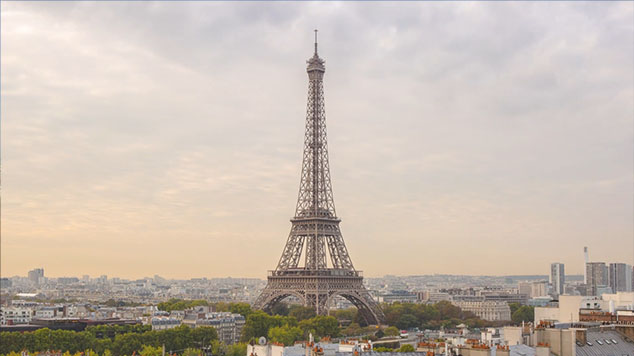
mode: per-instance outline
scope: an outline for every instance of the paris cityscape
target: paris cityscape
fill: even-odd
[[[3,227],[0,284],[0,356],[444,356],[634,356],[634,176],[634,3],[408,3],[186,3],[100,2],[36,3],[2,2]],[[470,100],[467,94],[471,80],[481,83]],[[487,72],[496,75],[495,84],[481,76]],[[426,39],[432,51],[418,49]],[[475,35],[469,23],[484,32]],[[478,134],[499,129],[498,135]]]

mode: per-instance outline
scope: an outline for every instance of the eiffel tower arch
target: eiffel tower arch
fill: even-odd
[[[307,111],[301,179],[295,215],[291,220],[291,230],[276,269],[269,272],[266,286],[254,303],[254,308],[270,311],[273,306],[288,297],[293,296],[299,299],[303,305],[313,307],[318,315],[326,315],[332,299],[338,296],[346,299],[358,308],[360,315],[370,324],[380,324],[384,319],[383,312],[363,284],[362,273],[354,268],[343,239],[339,226],[340,220],[336,215],[331,183],[327,144],[323,86],[323,76],[325,72],[325,61],[319,57],[317,49],[317,32],[315,29],[315,42],[314,55],[306,62],[309,79]]]

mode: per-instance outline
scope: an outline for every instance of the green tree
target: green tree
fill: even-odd
[[[249,316],[253,311],[248,303],[232,303],[230,306],[230,312],[240,314],[245,317],[245,318]]]
[[[298,305],[292,305],[289,309],[289,314],[287,315],[295,317],[298,321],[300,321],[312,318],[316,316],[314,308],[306,306]]]
[[[228,345],[227,348],[226,356],[242,356],[246,355],[247,348],[247,344],[245,343],[235,343],[237,344]]]
[[[379,346],[380,347],[375,347],[374,346],[373,351],[378,352],[393,352],[393,349],[385,347]]]
[[[143,348],[142,335],[135,333],[128,333],[126,334],[122,334],[116,335],[114,341],[112,345],[112,351],[115,356],[130,355],[134,352],[138,352]]]
[[[399,329],[393,326],[386,328],[385,331],[384,330],[385,336],[399,336],[400,332]]]
[[[147,345],[144,345],[140,352],[140,356],[161,356],[162,354],[162,347],[155,347]]]
[[[508,306],[509,304],[511,315],[513,315],[521,306],[521,304],[519,303],[509,303]]]
[[[195,328],[191,330],[191,335],[192,343],[196,345],[201,347],[210,345],[213,341],[218,339],[217,330],[213,327],[201,326]]]
[[[512,321],[517,324],[519,324],[523,322],[532,322],[534,319],[534,307],[530,306],[521,306],[520,308],[515,311],[512,315]]]
[[[413,345],[409,344],[404,344],[396,351],[401,352],[415,352],[415,349]]]
[[[358,312],[357,308],[352,307],[354,308],[349,308],[345,309],[335,310],[333,314],[340,321],[354,321],[358,313]]]
[[[228,303],[222,302],[218,302],[214,304],[214,307],[217,312],[226,312],[230,311],[230,304]]]
[[[459,318],[461,313],[462,312],[460,308],[452,304],[451,302],[447,301],[441,301],[437,303],[436,302],[435,306],[440,314],[441,319],[444,319]]]
[[[403,314],[399,319],[396,324],[397,327],[404,330],[407,329],[417,326],[419,323],[418,319],[412,314]]]
[[[182,356],[198,356],[202,353],[200,349],[190,348],[188,348],[183,351]]]
[[[284,325],[280,327],[273,327],[269,329],[268,336],[269,340],[282,343],[286,346],[291,346],[297,341],[302,339],[303,334],[302,330],[298,327],[292,327],[288,325]]]
[[[312,333],[315,338],[319,338],[328,336],[334,338],[339,336],[339,328],[337,319],[331,316],[324,316],[320,315],[313,318],[304,320],[299,322],[299,326],[303,331],[304,336],[309,334],[307,333]]]
[[[158,309],[164,311],[183,310],[197,306],[208,306],[210,303],[205,300],[185,300],[177,299],[173,298],[165,302],[162,302],[157,305]]]
[[[242,332],[242,340],[247,341],[253,338],[258,338],[262,336],[268,336],[269,328],[282,326],[287,324],[291,326],[296,326],[298,321],[293,317],[286,317],[277,315],[275,316],[271,316],[260,310],[252,312],[247,318]]]
[[[271,312],[273,315],[277,315],[286,316],[289,314],[289,309],[287,304],[282,302],[279,302],[273,306]]]
[[[346,336],[356,336],[361,334],[362,333],[362,329],[360,325],[357,323],[351,323],[346,329],[342,330],[342,334]]]

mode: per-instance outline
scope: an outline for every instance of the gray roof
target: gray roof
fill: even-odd
[[[634,344],[625,340],[620,334],[614,331],[606,331],[602,332],[594,331],[587,331],[586,338],[594,346],[585,345],[581,346],[577,345],[576,350],[576,356],[634,356]],[[612,341],[612,339],[618,342],[615,345]],[[602,345],[597,342],[597,340],[601,341]],[[608,339],[609,343],[604,340]]]
[[[527,345],[521,344],[517,345],[513,345],[509,346],[510,354],[510,356],[535,356],[536,352],[535,348]],[[491,351],[491,356],[496,356],[496,348],[492,346]],[[622,355],[617,355],[620,356]]]

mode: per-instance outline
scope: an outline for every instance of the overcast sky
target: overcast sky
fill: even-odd
[[[264,278],[276,265],[289,232],[298,192],[307,91],[306,59],[312,55],[314,28],[319,28],[320,55],[326,60],[325,90],[329,145],[334,195],[344,237],[356,268],[370,276],[444,273],[463,274],[548,274],[550,262],[565,262],[567,273],[582,274],[583,246],[588,246],[591,260],[632,263],[634,247],[634,2],[541,2],[408,2],[404,3],[360,2],[187,3],[39,2],[1,3],[2,235],[2,276],[22,275],[40,265],[48,276],[102,275],[136,278],[156,274],[171,278],[230,276]]]

